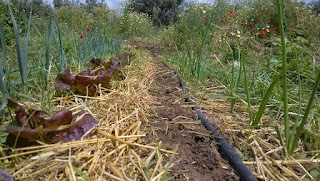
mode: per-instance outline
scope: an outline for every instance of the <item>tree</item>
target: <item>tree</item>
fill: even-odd
[[[89,12],[91,12],[93,8],[97,6],[97,0],[86,0],[86,5],[87,3],[86,8]]]
[[[152,19],[153,23],[158,26],[161,25],[168,25],[176,21],[177,21],[177,17],[178,13],[182,10],[182,6],[181,6],[184,1],[185,0],[131,0],[131,7],[134,11],[149,14]]]
[[[75,4],[76,3],[74,3],[69,0],[53,0],[53,4],[55,9],[57,9],[63,6],[71,6]]]
[[[319,15],[320,13],[320,0],[316,1],[314,1],[310,3],[309,4],[313,10],[317,12]]]
[[[48,16],[50,13],[52,8],[51,7],[48,3],[46,3],[42,0],[19,0],[14,2],[17,2],[15,4],[16,9],[17,7],[19,12],[19,9],[25,11],[25,13],[27,14],[27,18],[31,10],[31,5],[32,7],[32,15],[44,16]]]

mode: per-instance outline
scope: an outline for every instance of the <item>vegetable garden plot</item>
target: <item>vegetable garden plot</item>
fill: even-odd
[[[153,80],[149,75],[153,70],[147,59],[140,59],[139,62],[134,61],[127,68],[128,74],[125,79],[117,82],[116,86],[112,90],[99,87],[101,93],[95,97],[84,96],[80,95],[63,95],[52,100],[52,103],[59,108],[63,107],[75,112],[79,111],[83,109],[99,121],[94,130],[84,139],[63,143],[45,144],[38,141],[41,145],[12,149],[5,146],[3,155],[0,159],[4,166],[6,171],[13,175],[15,179],[26,180],[41,180],[46,179],[57,180],[61,179],[76,180],[82,179],[91,180],[96,180],[100,178],[120,180],[126,179],[139,180],[150,180],[164,177],[171,163],[163,163],[163,157],[172,155],[173,152],[162,149],[161,143],[150,142],[145,140],[146,133],[142,127],[143,122],[148,121],[148,115],[149,105],[154,101],[146,90]],[[38,107],[39,103],[25,102],[28,107]]]
[[[315,157],[307,157],[308,152],[302,152],[298,159],[288,160],[283,153],[283,148],[279,140],[279,125],[272,125],[273,118],[268,116],[264,116],[263,120],[267,126],[261,128],[257,130],[248,128],[249,116],[245,111],[245,107],[237,103],[232,113],[230,110],[230,105],[228,105],[228,98],[218,98],[212,99],[211,94],[221,95],[225,91],[225,87],[217,86],[213,81],[208,83],[204,93],[192,90],[190,96],[198,104],[197,106],[207,115],[210,122],[214,124],[217,129],[221,132],[236,150],[236,152],[253,173],[258,179],[267,180],[295,179],[300,180],[312,178],[314,176],[309,174],[307,170],[313,170],[312,173],[319,168],[319,160]],[[161,111],[154,115],[155,123],[157,127],[153,129],[156,134],[163,134],[162,139],[171,141],[176,143],[178,140],[172,138],[178,138],[177,134],[183,134],[186,138],[186,133],[185,129],[194,131],[194,127],[187,117],[174,114],[178,108],[171,108],[167,105],[173,105],[178,103],[177,98],[183,99],[185,97],[175,96],[175,99],[164,96],[164,103],[166,106],[161,105]],[[171,89],[160,88],[167,94],[173,94]],[[147,48],[154,54],[154,45],[150,45],[153,47]],[[172,122],[178,122],[182,125],[175,130],[176,123]],[[169,73],[164,73],[165,77],[169,77]],[[170,84],[173,82],[165,80],[162,82],[171,82],[166,84]],[[194,105],[188,105],[187,107],[194,107]],[[171,144],[169,148],[175,148]],[[197,161],[191,162],[196,165]],[[187,173],[179,174],[185,176]],[[191,88],[193,84],[188,84]],[[174,168],[170,170],[178,170]],[[152,89],[152,92],[157,91]],[[162,127],[162,129],[157,128]],[[197,89],[198,87],[193,88]]]

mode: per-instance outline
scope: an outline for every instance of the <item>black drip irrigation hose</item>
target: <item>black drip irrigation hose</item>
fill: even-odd
[[[218,148],[219,153],[225,157],[236,172],[242,181],[255,181],[257,180],[255,176],[249,170],[235,151],[234,149],[228,142],[218,131],[214,129],[214,127],[206,118],[201,111],[200,108],[196,107],[196,104],[190,98],[186,97],[185,100],[188,104],[193,105],[192,110],[193,110],[197,113],[198,117],[202,122],[206,129],[210,131],[215,140],[218,144],[219,150]],[[183,93],[187,95],[189,92],[184,81],[183,80],[179,72],[176,70],[172,68],[165,62],[159,59],[159,56],[158,56],[156,47],[153,47],[149,50],[153,49],[154,51],[154,55],[156,56],[157,60],[161,61],[165,66],[174,71],[177,76],[178,76]]]

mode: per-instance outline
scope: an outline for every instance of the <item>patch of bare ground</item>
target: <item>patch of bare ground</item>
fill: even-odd
[[[182,93],[179,82],[174,73],[164,66],[161,62],[154,59],[154,65],[157,70],[152,88],[148,91],[155,97],[157,104],[150,106],[154,113],[149,119],[149,123],[147,127],[150,133],[149,135],[149,139],[161,141],[167,150],[176,150],[178,154],[174,156],[173,162],[174,164],[170,171],[171,177],[175,180],[239,180],[238,176],[233,171],[226,161],[221,158],[217,150],[217,146],[210,136],[208,132],[197,119],[197,115],[184,103]]]

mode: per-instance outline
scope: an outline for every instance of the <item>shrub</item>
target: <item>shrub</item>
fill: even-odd
[[[132,0],[131,2],[131,6],[134,10],[135,11],[140,13],[144,13],[148,14],[151,18],[154,24],[158,26],[163,25],[168,25],[174,22],[176,22],[177,18],[177,16],[180,12],[182,8],[181,7],[181,6],[184,1],[185,0],[152,0],[154,1],[146,0]]]
[[[320,0],[316,1],[313,1],[310,3],[309,4],[313,10],[319,14],[320,14]]]
[[[94,24],[94,21],[93,14],[86,12],[86,10],[82,8],[78,7],[74,7],[64,6],[62,7],[61,7],[55,11],[55,14],[57,18],[59,23],[63,23],[66,24],[74,30],[80,31],[88,28]]]
[[[120,19],[120,33],[122,33],[127,37],[134,37],[132,36],[145,37],[151,35],[154,29],[154,28],[151,22],[150,17],[146,14],[134,12],[127,12],[129,13],[125,13]]]

